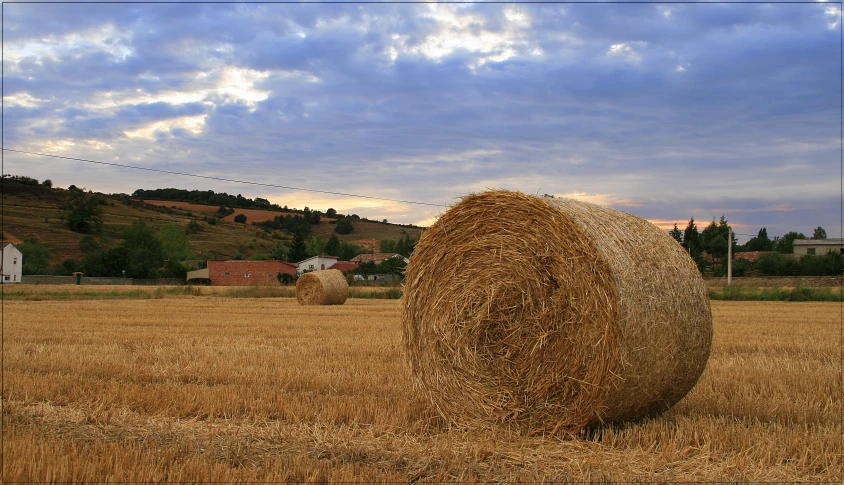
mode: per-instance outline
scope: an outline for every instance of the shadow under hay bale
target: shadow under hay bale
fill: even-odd
[[[296,286],[296,297],[300,305],[337,305],[345,303],[349,293],[349,288],[345,277],[341,271],[332,269],[306,273],[299,277]]]
[[[627,213],[573,200],[540,198],[515,192],[493,191],[464,197],[423,234],[406,269],[402,321],[403,342],[417,386],[427,395],[444,418],[457,425],[504,424],[527,433],[569,433],[605,422],[629,420],[661,413],[685,396],[698,380],[709,357],[712,338],[711,314],[705,284],[696,266],[679,244],[647,221]]]

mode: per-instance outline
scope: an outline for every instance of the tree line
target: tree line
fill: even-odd
[[[58,264],[50,266],[51,256],[48,248],[32,237],[17,246],[23,256],[22,274],[37,274],[70,275],[76,272],[82,272],[89,276],[120,277],[143,279],[168,278],[184,278],[189,268],[182,262],[190,256],[187,233],[175,224],[162,225],[156,234],[154,230],[142,222],[136,222],[122,231],[122,242],[114,246],[108,247],[108,239],[104,236],[98,239],[89,234],[82,237],[78,245],[84,255],[82,259],[67,258]]]
[[[723,215],[718,222],[714,220],[700,232],[694,218],[690,218],[685,230],[680,230],[677,224],[667,233],[684,247],[695,262],[702,273],[709,273],[719,276],[726,275],[727,267],[726,260],[730,244],[733,254],[739,252],[760,251],[765,252],[755,262],[744,259],[734,259],[732,264],[734,277],[754,274],[776,276],[812,276],[839,275],[842,271],[842,255],[838,252],[833,252],[822,255],[805,255],[799,258],[788,256],[793,254],[794,240],[807,238],[804,234],[792,231],[780,237],[770,238],[765,227],[743,245],[738,245],[734,231],[730,239],[731,227]],[[826,230],[820,226],[814,229],[811,239],[827,239]]]

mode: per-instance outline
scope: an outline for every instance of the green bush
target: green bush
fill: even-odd
[[[21,267],[23,275],[49,274],[50,270],[50,266],[51,256],[48,248],[40,243],[36,238],[31,238],[17,245],[18,250],[22,253],[22,265]]]
[[[339,234],[349,234],[355,231],[352,223],[350,219],[344,218],[342,219],[338,219],[334,230],[336,232]]]
[[[754,265],[754,269],[763,275],[778,276],[794,276],[800,274],[800,263],[796,260],[780,253],[766,253],[761,255]]]
[[[782,288],[765,288],[761,289],[732,286],[719,289],[709,289],[710,300],[743,301],[790,301],[794,302],[807,301],[831,301],[835,302],[842,301],[842,297],[840,288],[824,287],[796,287],[792,289]]]
[[[732,276],[738,277],[745,276],[753,269],[754,265],[751,261],[744,259],[737,259],[732,262]]]

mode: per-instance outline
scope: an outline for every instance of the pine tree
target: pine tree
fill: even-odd
[[[689,252],[692,257],[697,257],[702,252],[700,236],[693,217],[692,216],[683,234],[683,245]]]
[[[682,244],[683,242],[683,234],[679,229],[676,223],[675,223],[673,228],[670,232],[669,230],[669,235],[679,243]]]
[[[328,241],[325,243],[324,250],[324,254],[331,256],[339,256],[341,243],[340,242],[336,235],[332,234]]]
[[[759,232],[757,236],[750,239],[745,245],[745,249],[749,251],[769,251],[773,249],[774,245],[773,241],[771,241],[767,234],[767,230],[763,227]]]
[[[297,231],[294,235],[288,254],[291,262],[298,262],[307,258],[307,252],[305,239],[305,235],[303,232]]]

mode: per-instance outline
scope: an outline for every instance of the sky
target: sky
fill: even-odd
[[[824,227],[830,237],[841,237],[842,199],[842,30],[840,4],[816,3],[798,4],[208,4],[3,4],[3,148],[262,184],[242,184],[3,151],[3,173],[51,180],[58,188],[73,185],[108,194],[169,187],[262,197],[283,206],[353,213],[392,222],[428,225],[463,196],[493,188],[577,198],[633,213],[667,229],[695,217],[699,230],[724,215],[743,242],[765,226],[770,237]],[[432,204],[423,205],[288,189],[281,186]]]

